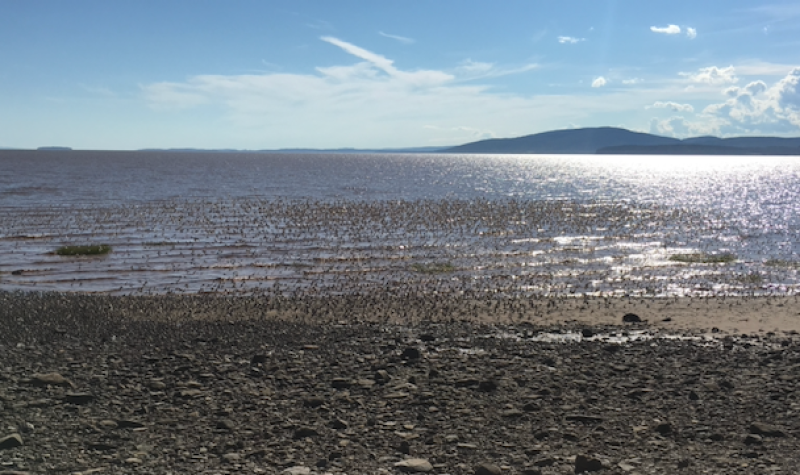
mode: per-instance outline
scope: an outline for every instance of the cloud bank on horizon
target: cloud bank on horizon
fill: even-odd
[[[468,30],[438,23],[446,9],[428,11],[430,25],[405,11],[395,12],[392,21],[377,21],[389,13],[374,5],[363,16],[376,21],[354,22],[317,1],[301,12],[254,3],[250,6],[281,17],[265,45],[256,48],[245,40],[260,34],[256,24],[244,29],[242,42],[230,42],[228,29],[220,27],[216,42],[203,43],[202,29],[182,31],[194,40],[162,38],[140,54],[120,59],[113,47],[133,47],[145,38],[136,31],[122,32],[124,43],[112,34],[108,52],[83,39],[84,58],[74,58],[84,69],[59,70],[33,42],[15,55],[0,50],[0,62],[17,67],[0,74],[0,131],[0,146],[27,147],[56,144],[84,148],[200,147],[211,148],[358,147],[362,148],[449,145],[496,137],[512,137],[561,128],[609,125],[677,137],[701,135],[800,135],[800,64],[788,48],[778,49],[766,46],[794,41],[800,18],[800,8],[719,2],[704,13],[685,1],[664,12],[615,13],[612,2],[593,2],[594,14],[569,22],[568,10],[551,12],[540,29],[523,24],[485,30],[482,40]],[[167,44],[183,55],[143,56]],[[33,14],[20,5],[2,4],[0,9],[19,8],[18,15]],[[198,18],[208,18],[216,12],[195,12]],[[656,21],[671,14],[680,21]],[[749,35],[731,48],[730,40]],[[238,58],[237,44],[248,50]],[[517,5],[536,11],[535,7],[522,2]]]

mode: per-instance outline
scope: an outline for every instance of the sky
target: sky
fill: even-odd
[[[580,1],[366,0],[140,0],[129,2],[98,0],[0,0],[0,147],[67,146],[78,149],[204,148],[265,149],[294,148],[384,148],[456,145],[488,138],[516,137],[555,129],[610,126],[680,138],[703,135],[731,136],[750,135],[800,136],[800,2],[720,0],[687,1],[591,0]]]

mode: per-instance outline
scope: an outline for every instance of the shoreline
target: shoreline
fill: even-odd
[[[790,335],[800,332],[800,300],[799,296],[638,298],[528,298],[517,296],[506,297],[421,293],[408,295],[374,292],[350,295],[236,296],[220,294],[134,296],[114,296],[76,293],[0,291],[0,317],[9,322],[43,315],[42,325],[58,329],[69,326],[70,320],[107,326],[112,322],[148,321],[181,324],[196,321],[264,321],[277,320],[307,324],[379,323],[409,325],[440,323],[467,323],[479,325],[525,324],[545,329],[625,326],[622,317],[631,312],[643,321],[637,325],[654,332],[685,334],[760,335]],[[64,319],[60,324],[55,314]]]

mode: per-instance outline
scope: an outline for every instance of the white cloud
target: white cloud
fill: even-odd
[[[657,101],[651,106],[646,107],[649,108],[663,108],[670,109],[676,112],[694,112],[694,108],[689,104],[682,104],[670,101],[663,102],[661,101]]]
[[[729,84],[738,82],[734,67],[730,66],[723,68],[719,68],[715,66],[701,68],[695,73],[680,72],[679,75],[686,77],[689,82],[695,83],[715,85]]]
[[[671,24],[665,27],[661,27],[651,26],[650,29],[652,32],[671,35],[677,34],[681,34],[681,28],[677,25]]]
[[[393,62],[381,55],[374,53],[352,44],[333,37],[326,36],[320,39],[339,47],[348,53],[365,60],[389,75],[399,79],[406,84],[421,87],[429,87],[446,83],[455,78],[451,75],[439,71],[425,70],[410,72],[401,71],[394,67]],[[359,75],[366,71],[365,65],[357,65],[353,67],[316,68],[322,73],[343,79],[343,75],[348,75],[352,73]]]
[[[226,137],[238,147],[344,146],[385,147],[448,142],[458,143],[493,134],[486,131],[503,130],[503,135],[522,134],[564,124],[567,117],[584,117],[591,111],[605,110],[608,97],[596,98],[596,104],[587,106],[583,98],[559,95],[532,96],[492,90],[485,84],[469,84],[483,78],[501,76],[529,71],[537,67],[534,63],[502,68],[492,63],[467,60],[451,70],[410,70],[398,68],[392,59],[334,37],[321,38],[351,55],[357,60],[320,68],[311,73],[268,72],[245,75],[197,75],[184,81],[151,83],[141,86],[144,97],[153,110],[187,111],[185,117],[215,121],[215,140],[224,141]],[[175,120],[176,115],[162,115],[161,120]],[[424,124],[433,124],[443,129],[424,128]],[[465,123],[478,132],[464,129]],[[543,110],[549,111],[546,117],[541,114]]]
[[[379,35],[392,39],[393,39],[405,44],[409,44],[416,43],[414,39],[397,35],[389,34],[382,31],[379,31]]]
[[[711,117],[724,120],[732,127],[737,130],[750,132],[764,130],[769,130],[781,133],[791,132],[795,133],[800,132],[800,67],[795,67],[783,78],[770,87],[762,81],[754,81],[743,87],[728,87],[724,92],[728,99],[722,103],[713,104],[706,107],[703,113]]]
[[[468,58],[459,65],[457,70],[468,75],[475,75],[486,74],[494,69],[494,65],[493,63],[474,61],[472,59]]]
[[[142,86],[143,96],[156,113],[148,118],[148,124],[158,124],[161,140],[145,146],[179,146],[256,148],[357,146],[362,148],[457,144],[495,136],[510,137],[568,126],[594,126],[625,122],[633,128],[647,128],[650,118],[641,106],[662,107],[686,118],[657,119],[655,130],[678,135],[725,134],[757,129],[773,133],[783,130],[796,135],[800,102],[797,89],[799,73],[760,83],[756,81],[742,87],[732,87],[733,68],[707,68],[686,74],[678,81],[647,80],[648,87],[611,88],[595,95],[586,87],[566,94],[512,93],[504,86],[493,88],[479,79],[528,70],[536,65],[510,67],[468,59],[445,70],[406,69],[397,65],[392,59],[330,36],[323,41],[348,53],[340,63],[307,72],[272,71],[246,75],[198,75],[183,81],[150,83]],[[752,96],[751,104],[770,99],[772,105],[762,122],[745,118],[764,106],[745,108],[743,94]],[[711,85],[687,90],[688,76],[716,78]],[[700,114],[689,107],[714,103],[723,103]],[[608,78],[595,76],[592,84],[598,87],[609,84]]]
[[[558,42],[562,44],[575,44],[579,42],[585,41],[585,38],[579,38],[567,36],[559,36],[558,38]]]
[[[686,32],[687,37],[690,39],[695,39],[697,36],[697,31],[695,28],[687,27]]]
[[[622,83],[626,85],[629,85],[638,84],[644,81],[640,78],[628,78],[630,79],[626,79],[622,80]]]
[[[455,71],[461,80],[471,80],[505,76],[513,74],[517,74],[529,71],[538,68],[538,64],[533,63],[511,68],[496,67],[493,63],[474,61],[468,58],[467,60],[461,62]]]
[[[651,119],[650,128],[650,133],[658,135],[680,138],[686,137],[690,135],[690,128],[684,117],[676,116],[661,120],[655,118]]]

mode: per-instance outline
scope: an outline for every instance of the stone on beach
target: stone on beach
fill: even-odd
[[[0,450],[10,449],[13,448],[18,447],[23,445],[23,441],[21,435],[14,433],[1,438],[0,439]]]
[[[53,372],[51,373],[40,373],[34,374],[31,378],[32,384],[39,386],[45,386],[49,385],[58,386],[63,386],[74,387],[74,385],[71,381],[60,374],[61,373]]]
[[[404,472],[411,473],[420,473],[429,472],[433,470],[433,466],[428,460],[420,458],[411,458],[395,463],[394,467]]]

